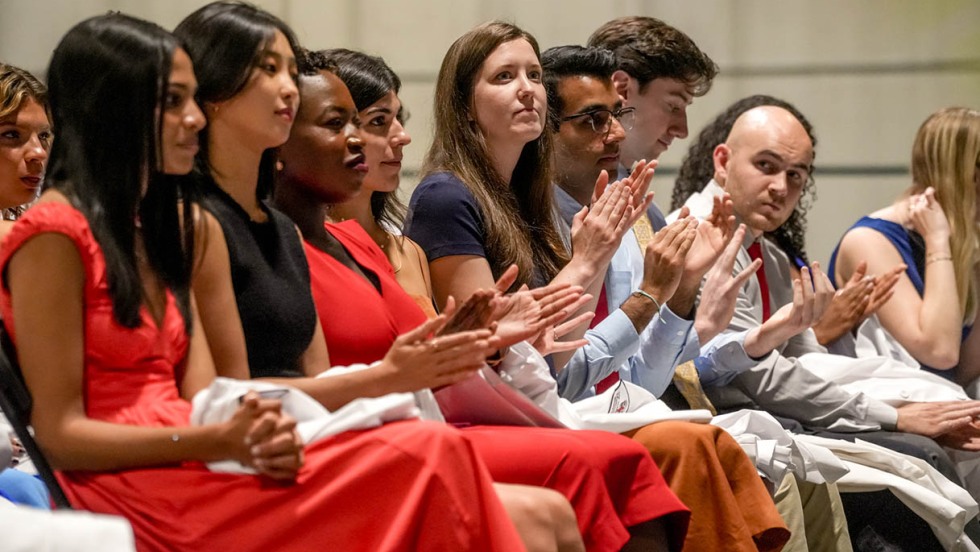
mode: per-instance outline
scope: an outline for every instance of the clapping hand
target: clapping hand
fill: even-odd
[[[690,278],[699,281],[704,275],[715,263],[731,240],[735,227],[735,220],[733,203],[728,193],[713,198],[713,208],[711,214],[698,225],[696,237],[688,255],[685,267],[685,278]],[[687,216],[687,208],[683,207],[678,218],[683,218]]]
[[[757,259],[736,275],[733,274],[735,260],[744,240],[746,229],[745,225],[739,225],[718,259],[707,273],[701,293],[701,298],[694,325],[699,338],[699,342],[705,344],[728,326],[734,314],[735,307],[739,293],[746,280],[753,275],[762,265],[761,259]]]

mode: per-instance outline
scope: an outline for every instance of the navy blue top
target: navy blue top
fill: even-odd
[[[918,233],[908,230],[900,224],[891,221],[865,216],[856,222],[850,229],[863,227],[870,228],[884,235],[896,249],[907,267],[906,274],[913,284],[920,296],[924,293],[924,265],[925,249],[924,242]],[[836,259],[840,244],[837,245],[831,256],[828,268],[828,275],[835,287],[840,287],[835,279],[835,271]]]
[[[430,262],[442,257],[457,255],[472,255],[486,258],[485,242],[486,236],[483,214],[475,198],[462,181],[450,172],[438,172],[426,176],[415,189],[411,198],[403,230],[404,234],[420,245]]]
[[[905,273],[921,297],[924,292],[925,256],[925,246],[922,237],[916,232],[909,230],[897,223],[883,219],[868,217],[863,217],[850,228],[867,227],[883,234],[896,249],[907,267]],[[839,287],[835,279],[836,259],[840,243],[831,254],[828,270],[828,275],[835,286]],[[937,370],[922,364],[922,368],[952,381],[955,369],[945,370]],[[970,330],[970,326],[964,326],[961,338],[965,339]]]

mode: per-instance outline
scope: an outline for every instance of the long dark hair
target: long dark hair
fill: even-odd
[[[208,4],[187,16],[174,30],[174,35],[185,44],[195,68],[199,86],[196,98],[200,105],[228,100],[243,90],[259,60],[260,53],[275,40],[275,30],[282,32],[294,53],[299,51],[299,43],[292,29],[276,16],[247,3],[218,1]],[[263,153],[260,164],[257,195],[261,200],[270,194],[275,177],[276,149],[271,147]],[[207,126],[202,133],[195,171],[209,178],[211,174],[208,140],[209,135]]]
[[[340,48],[321,51],[323,55],[337,63],[337,75],[349,89],[358,111],[362,111],[381,99],[390,92],[399,93],[401,86],[400,79],[381,57],[347,49]],[[396,192],[376,192],[371,194],[370,205],[374,219],[381,224],[401,229],[406,211],[404,203],[399,200]],[[404,109],[395,116],[404,123]]]
[[[484,215],[487,257],[495,279],[512,264],[517,264],[521,272],[517,284],[528,283],[535,271],[548,282],[569,261],[555,225],[552,208],[551,156],[553,148],[552,131],[545,120],[541,136],[525,145],[509,182],[496,172],[480,128],[467,116],[471,113],[475,80],[484,61],[500,44],[520,39],[526,40],[540,59],[540,50],[533,36],[513,24],[495,21],[474,28],[455,41],[444,58],[438,75],[435,98],[435,132],[433,142],[426,156],[424,172],[448,171],[454,173],[474,196]]]
[[[70,30],[55,49],[48,72],[49,94],[54,125],[60,134],[52,147],[45,187],[61,191],[84,214],[102,250],[107,267],[107,278],[115,319],[125,327],[139,327],[143,290],[136,256],[135,239],[139,221],[149,264],[176,296],[186,327],[190,332],[189,287],[193,258],[192,194],[186,178],[163,176],[160,134],[164,102],[173,56],[179,44],[171,34],[154,24],[115,12],[83,21]]]
[[[716,146],[725,142],[737,118],[750,109],[762,106],[773,106],[782,108],[791,113],[805,129],[815,150],[817,140],[812,125],[796,107],[786,101],[767,95],[753,95],[737,101],[721,113],[702,130],[691,145],[683,160],[673,191],[671,209],[679,209],[693,193],[700,192],[714,176],[713,152]],[[805,247],[806,219],[808,210],[815,198],[815,181],[813,177],[814,168],[811,168],[809,180],[805,183],[800,199],[788,220],[775,230],[767,234],[791,259],[798,258],[809,265]]]

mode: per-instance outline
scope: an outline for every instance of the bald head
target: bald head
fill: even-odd
[[[737,216],[743,220],[754,235],[775,230],[786,221],[794,210],[809,176],[813,158],[813,145],[805,128],[788,110],[773,106],[760,106],[747,111],[736,120],[725,143],[716,147],[714,152],[715,180],[731,195]]]

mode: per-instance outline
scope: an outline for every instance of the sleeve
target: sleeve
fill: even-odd
[[[724,331],[701,348],[701,354],[695,360],[695,365],[703,387],[720,387],[728,384],[739,374],[755,365],[758,361],[748,356],[744,349],[744,341],[748,331]]]
[[[649,391],[657,397],[661,396],[671,381],[677,365],[696,356],[699,348],[696,332],[692,331],[693,322],[680,318],[665,305],[640,334],[638,352],[629,359],[630,381]]]
[[[695,362],[705,389],[712,388],[711,399],[720,408],[726,408],[726,404],[744,404],[743,398],[747,397],[757,407],[775,414],[798,420],[809,426],[847,432],[894,428],[898,411],[884,403],[860,393],[851,393],[834,383],[825,380],[805,367],[796,358],[784,356],[778,349],[759,361],[745,355],[744,340],[748,331],[761,325],[761,299],[755,300],[759,293],[758,285],[754,279],[749,279],[741,289],[736,304],[735,313],[728,329],[702,348],[701,355]],[[747,265],[748,254],[743,249],[736,258],[736,273]]]
[[[765,359],[736,377],[731,384],[755,400],[760,408],[774,414],[795,419],[808,426],[843,432],[851,432],[882,429],[894,429],[898,415],[895,408],[861,393],[851,393],[815,374],[800,363],[798,359],[785,357],[777,353],[773,353]]]
[[[600,381],[626,363],[639,348],[639,337],[632,322],[621,309],[617,309],[595,327],[587,331],[584,337],[589,343],[576,351],[562,370],[557,373],[558,389],[560,396],[575,401],[590,396],[592,388]]]
[[[485,257],[485,232],[482,213],[474,197],[460,180],[450,173],[438,173],[424,178],[412,195],[403,233],[421,247],[430,262],[441,257],[457,255],[472,255]]]

